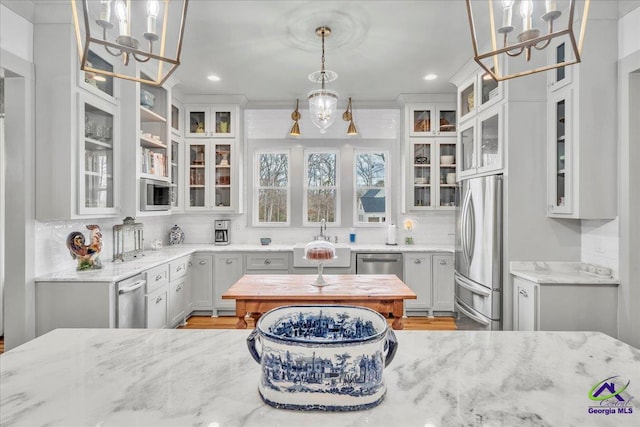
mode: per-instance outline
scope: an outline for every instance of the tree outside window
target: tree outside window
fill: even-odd
[[[333,152],[307,152],[305,156],[306,160],[305,167],[305,188],[306,200],[305,198],[306,223],[317,223],[324,219],[329,223],[334,223],[338,222],[337,214],[338,210],[338,195],[339,193],[337,168],[339,163],[337,153]]]
[[[356,204],[355,208],[356,216],[356,222],[363,223],[382,223],[386,222],[387,213],[386,196],[386,181],[387,175],[386,160],[388,156],[386,152],[356,152],[354,158]]]
[[[257,201],[258,223],[274,223],[287,224],[289,221],[289,152],[265,152],[263,153],[257,153],[257,175],[258,179],[257,188]]]

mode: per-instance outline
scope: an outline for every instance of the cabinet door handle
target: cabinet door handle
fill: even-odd
[[[520,289],[519,292],[519,294],[525,297],[528,297],[528,293],[523,289]]]
[[[192,267],[193,265],[192,261],[189,261],[188,263],[188,267]]]
[[[176,272],[178,272],[182,270],[182,266],[178,266],[176,269]]]
[[[161,302],[162,302],[163,298],[164,297],[160,296],[156,299],[155,303],[158,304]]]
[[[208,263],[204,260],[200,260],[199,263],[199,265],[205,265]]]
[[[176,287],[176,292],[178,292],[182,290],[182,286],[180,285]]]
[[[229,259],[227,259],[226,262],[226,264],[232,264],[233,262],[233,260]]]
[[[422,262],[422,260],[420,259],[415,259],[414,262],[414,264],[421,264]]]
[[[164,275],[160,274],[156,276],[155,281],[158,281],[162,279],[164,277],[162,276]]]
[[[445,260],[440,260],[439,264],[442,265],[446,265],[447,263],[447,261]]]
[[[271,260],[269,259],[265,259],[264,262],[264,264],[269,265],[271,264]]]

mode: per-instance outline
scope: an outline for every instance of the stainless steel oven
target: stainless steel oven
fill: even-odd
[[[140,194],[140,200],[141,202],[140,211],[154,211],[169,210],[171,206],[171,184],[164,181],[149,179],[141,179]]]

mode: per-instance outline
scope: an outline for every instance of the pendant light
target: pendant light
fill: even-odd
[[[320,133],[325,134],[327,128],[332,125],[336,117],[338,94],[337,92],[326,88],[326,84],[337,78],[337,73],[325,69],[325,38],[331,36],[331,28],[322,25],[315,30],[317,36],[321,37],[322,41],[322,48],[321,69],[309,75],[309,80],[319,85],[320,87],[309,92],[308,97],[310,117],[314,125],[320,129]]]

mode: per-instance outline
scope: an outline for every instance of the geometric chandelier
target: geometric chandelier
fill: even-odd
[[[576,0],[466,0],[467,10],[475,60],[483,69],[497,81],[505,80],[575,64],[580,62],[590,4],[590,0],[583,0],[581,11],[576,11]],[[574,29],[574,21],[580,18],[580,26]],[[550,46],[550,52],[539,52]]]
[[[161,86],[180,64],[180,60],[188,0],[71,0],[74,23],[81,69],[89,73],[131,80],[157,86]],[[112,67],[100,67],[89,61],[89,50],[94,55],[119,58]]]

